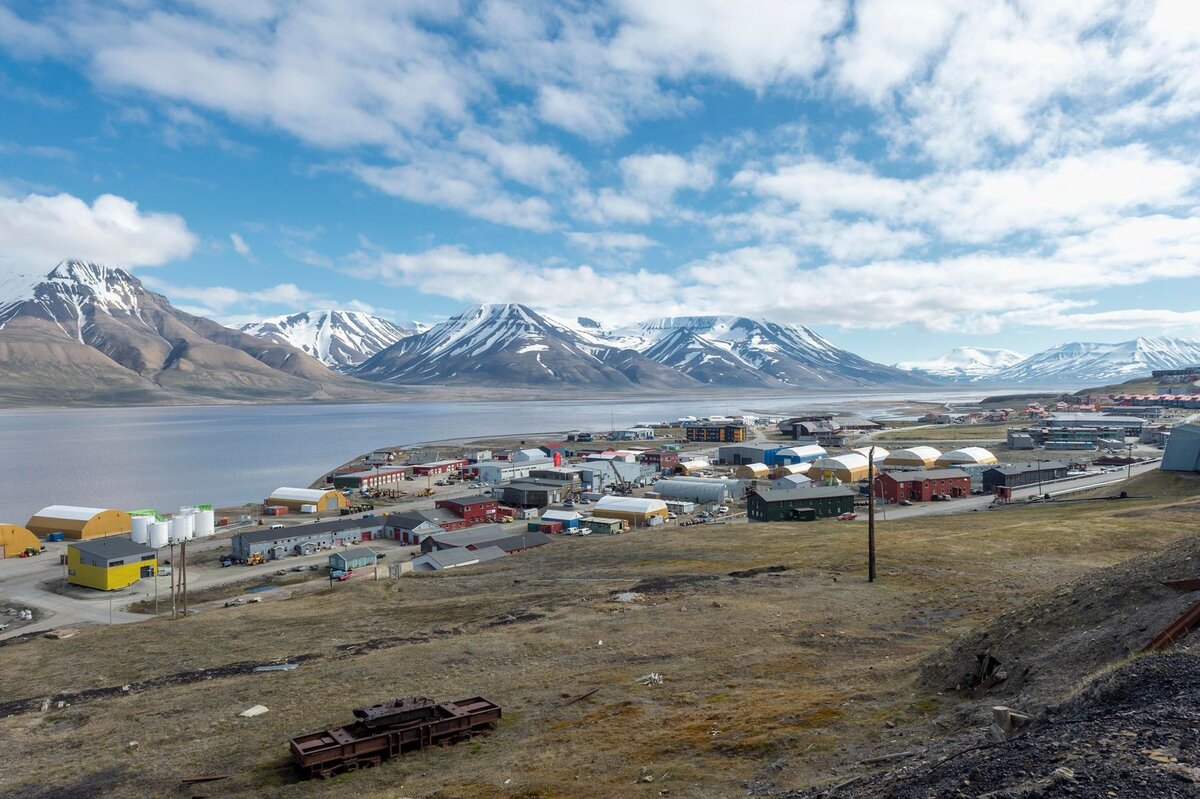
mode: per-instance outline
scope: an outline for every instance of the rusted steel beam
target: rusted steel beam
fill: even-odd
[[[1168,581],[1163,582],[1164,586],[1183,592],[1187,592],[1200,591],[1200,578],[1185,579]]]
[[[1200,602],[1196,604],[1169,625],[1152,640],[1143,650],[1144,652],[1165,650],[1200,625]]]

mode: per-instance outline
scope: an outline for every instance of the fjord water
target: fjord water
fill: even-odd
[[[594,400],[408,403],[336,405],[261,405],[13,410],[0,411],[0,523],[23,523],[42,506],[62,504],[131,509],[151,507],[166,511],[199,502],[223,506],[260,501],[277,486],[305,486],[329,470],[372,448],[458,438],[569,430],[598,430],[693,416],[760,411],[784,413],[824,407],[854,410],[869,404],[875,414],[907,401],[949,400],[951,392],[929,394],[804,395],[624,401],[602,396]]]

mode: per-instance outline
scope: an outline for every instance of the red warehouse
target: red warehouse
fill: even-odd
[[[660,470],[665,469],[673,469],[678,463],[678,454],[673,452],[650,451],[641,454],[640,458],[641,462]]]
[[[468,526],[493,521],[498,514],[498,501],[488,496],[474,495],[463,497],[438,500],[434,503],[436,508],[446,509],[459,516]]]
[[[411,464],[410,467],[414,475],[421,476],[450,474],[451,473],[457,473],[470,464],[468,460],[462,459],[453,459],[451,460],[443,460],[420,464]]]
[[[942,469],[938,470],[924,470],[885,472],[876,479],[876,496],[894,503],[902,500],[917,501],[929,501],[936,495],[948,495],[952,497],[968,496],[970,492],[970,476],[960,469]]]

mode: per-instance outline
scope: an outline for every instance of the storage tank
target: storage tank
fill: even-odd
[[[191,537],[190,530],[189,517],[181,515],[177,515],[170,520],[170,540],[176,543],[180,543],[187,540]]]
[[[199,510],[195,516],[195,535],[198,537],[205,537],[212,536],[215,532],[215,515],[213,510],[208,509]]]
[[[168,544],[169,534],[169,523],[165,521],[152,521],[148,526],[149,545],[156,549],[162,548]]]
[[[154,521],[153,517],[147,516],[133,516],[131,519],[132,523],[131,538],[134,543],[145,544],[149,543],[149,530],[150,524]]]

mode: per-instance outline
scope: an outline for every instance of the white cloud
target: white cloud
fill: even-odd
[[[859,0],[854,7],[855,26],[852,31],[838,40],[836,47],[836,80],[874,104],[884,101],[895,88],[919,76],[932,60],[938,48],[943,46],[955,20],[967,7],[954,0],[909,0],[903,4],[887,0]]]
[[[658,246],[658,242],[642,234],[618,232],[592,232],[572,231],[565,234],[568,240],[575,244],[590,250],[637,251]]]
[[[230,234],[230,239],[235,252],[244,257],[250,257],[252,253],[250,246],[239,233],[235,232]]]
[[[51,196],[32,194],[21,197],[0,197],[0,263],[5,271],[47,272],[59,261],[70,258],[88,259],[116,266],[155,266],[188,256],[198,242],[182,217],[168,213],[142,212],[135,202],[110,194],[99,195],[91,204],[77,197],[63,193]]]
[[[1145,208],[1170,209],[1195,203],[1194,191],[1200,171],[1194,164],[1156,155],[1143,145],[1128,145],[1054,159],[1033,165],[939,173],[909,180],[880,176],[864,164],[849,162],[835,164],[812,160],[782,166],[771,172],[743,171],[734,177],[733,186],[748,188],[761,196],[793,205],[804,217],[826,217],[836,214],[854,214],[900,226],[924,225],[953,242],[986,243],[1019,232],[1033,232],[1047,235],[1090,230]]]
[[[594,194],[584,191],[577,192],[573,200],[578,214],[594,222],[624,222],[646,224],[659,217],[673,215],[675,196],[683,191],[706,191],[715,182],[715,171],[712,165],[697,159],[688,159],[673,153],[654,153],[629,156],[621,159],[617,165],[623,179],[621,189],[607,187]]]

